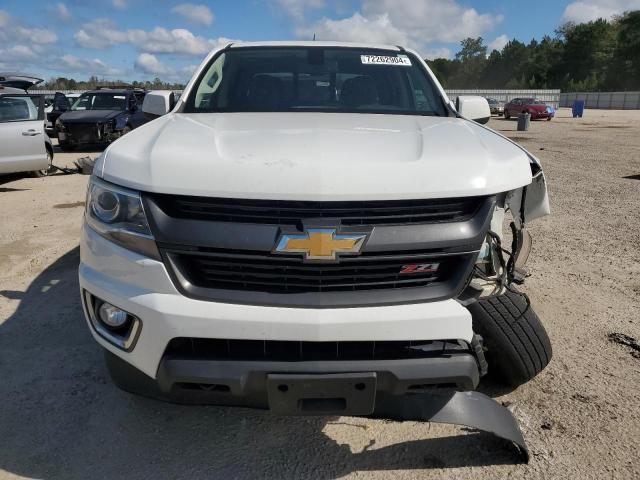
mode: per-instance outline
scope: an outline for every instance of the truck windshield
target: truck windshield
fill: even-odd
[[[110,93],[87,93],[81,95],[73,104],[71,107],[71,111],[86,110],[124,110],[126,106],[126,94]]]
[[[280,112],[303,111],[366,113],[447,116],[444,103],[438,91],[423,67],[413,55],[402,51],[390,50],[325,47],[248,47],[227,49],[214,58],[199,77],[190,93],[185,106],[185,112]]]

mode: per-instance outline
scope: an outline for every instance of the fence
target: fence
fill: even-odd
[[[35,89],[30,89],[30,93],[36,94],[40,94],[48,96],[53,96],[55,93],[60,92],[66,94],[81,94],[88,90],[42,90],[33,88]],[[181,90],[173,90],[174,93],[179,94],[183,91]]]
[[[505,103],[513,98],[535,98],[543,101],[557,108],[559,104],[560,95],[560,90],[466,90],[453,89],[445,91],[452,101],[459,95],[478,95],[486,97],[494,98]],[[55,94],[57,90],[37,90],[33,89],[32,93],[51,95]],[[83,93],[85,90],[58,90],[64,94],[73,93]],[[183,90],[174,90],[174,93],[181,94]]]
[[[572,107],[574,100],[585,100],[585,107],[593,109],[640,109],[640,92],[586,92],[564,93],[560,94],[560,107]]]
[[[514,98],[534,98],[543,101],[555,108],[559,107],[561,94],[559,89],[539,89],[521,90],[499,89],[490,90],[472,89],[445,89],[446,92],[450,99],[455,101],[455,97],[463,95],[478,95],[495,99],[502,102],[507,102]]]

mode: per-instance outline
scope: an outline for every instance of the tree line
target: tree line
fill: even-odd
[[[461,49],[453,59],[438,58],[427,62],[445,88],[528,89],[542,89],[559,88],[563,91],[613,91],[640,90],[640,9],[624,14],[610,21],[602,19],[580,24],[566,23],[557,30],[554,36],[545,36],[539,41],[533,40],[527,44],[514,39],[507,43],[500,51],[494,50],[489,53],[482,37],[465,39],[461,43]]]
[[[489,52],[482,37],[468,38],[461,42],[461,48],[454,59],[438,58],[427,62],[445,88],[526,89],[540,89],[559,88],[564,91],[599,91],[640,90],[640,10],[628,12],[610,21],[602,19],[580,24],[567,23],[557,29],[554,36],[546,35],[540,41],[532,40],[527,44],[514,39],[510,41],[500,50]],[[87,81],[80,81],[70,78],[53,78],[41,84],[36,88],[51,90],[87,90],[102,86],[131,85],[136,88],[155,89],[183,89],[185,84],[164,82],[159,77],[151,81],[126,81],[101,79],[92,75]]]
[[[186,84],[166,82],[157,77],[151,81],[135,81],[113,80],[101,79],[96,76],[91,76],[87,81],[64,77],[52,78],[38,85],[34,90],[91,90],[100,87],[114,87],[131,86],[135,88],[142,88],[148,90],[183,90]]]

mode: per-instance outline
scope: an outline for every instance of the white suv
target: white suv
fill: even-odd
[[[517,386],[541,372],[551,358],[550,341],[527,299],[512,287],[526,276],[522,266],[531,246],[524,224],[549,212],[545,180],[538,160],[508,139],[472,120],[486,122],[491,114],[485,98],[461,96],[454,106],[418,53],[398,47],[320,42],[230,44],[208,55],[171,112],[137,129],[112,144],[97,161],[90,184],[81,244],[80,286],[86,315],[93,335],[106,352],[107,365],[115,382],[126,390],[173,401],[269,408],[276,413],[365,415],[464,423],[508,438],[527,451],[512,414],[491,399],[473,391],[488,368],[500,380]],[[166,114],[167,98],[149,93],[146,114]],[[511,254],[502,247],[504,213],[512,215]]]
[[[45,176],[50,172],[53,158],[53,147],[51,141],[44,131],[44,104],[43,97],[38,95],[29,95],[24,90],[0,85],[0,175],[18,172],[28,172],[37,177]]]

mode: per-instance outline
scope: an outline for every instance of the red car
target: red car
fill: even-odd
[[[521,113],[528,112],[531,116],[532,120],[544,118],[550,120],[551,118],[548,111],[547,106],[543,101],[536,100],[533,98],[514,98],[504,106],[504,115],[507,120],[512,116],[516,117]]]

